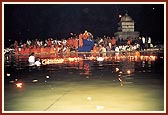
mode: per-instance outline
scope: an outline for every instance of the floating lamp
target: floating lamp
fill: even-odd
[[[132,72],[129,70],[127,70],[127,74],[130,74]]]
[[[17,89],[18,88],[22,88],[23,87],[23,83],[19,82],[17,83],[16,84]]]

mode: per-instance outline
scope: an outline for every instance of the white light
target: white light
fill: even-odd
[[[49,76],[47,74],[46,78],[49,79]]]
[[[8,77],[12,75],[9,73],[6,74]]]
[[[86,76],[87,79],[89,79],[89,76]]]
[[[36,79],[32,80],[33,83],[38,82],[38,81],[39,80]]]
[[[93,99],[91,97],[87,97],[87,101],[88,99],[89,101]]]
[[[10,81],[9,82],[9,83],[13,83],[16,82],[12,80]]]
[[[116,72],[120,71],[119,70],[119,68],[116,68]]]
[[[97,111],[98,110],[100,110],[104,109],[104,106],[96,106]]]
[[[18,88],[22,88],[23,83],[19,82],[20,83],[16,83],[16,87]]]

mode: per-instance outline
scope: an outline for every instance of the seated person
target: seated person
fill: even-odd
[[[36,66],[40,66],[41,65],[40,58],[37,58],[36,62],[34,63]]]

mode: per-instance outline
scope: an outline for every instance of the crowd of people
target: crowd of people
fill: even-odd
[[[78,52],[78,48],[84,47],[83,40],[94,41],[94,45],[91,51],[90,52],[96,56],[98,54],[102,54],[102,56],[105,56],[107,52],[116,51],[114,52],[127,51],[145,50],[145,49],[153,47],[150,37],[146,38],[142,36],[133,40],[130,38],[129,38],[125,40],[120,39],[116,39],[113,37],[101,37],[93,38],[93,36],[90,32],[86,31],[82,34],[82,33],[77,36],[74,36],[71,32],[71,37],[64,39],[66,38],[59,40],[51,38],[48,38],[44,40],[35,39],[33,40],[27,39],[24,43],[16,41],[14,43],[14,48],[15,54],[26,54],[30,55],[33,51],[34,54],[56,54],[63,53],[68,54],[71,52]]]

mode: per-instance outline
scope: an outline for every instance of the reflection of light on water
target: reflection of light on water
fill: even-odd
[[[151,61],[148,61],[148,67],[151,67]]]
[[[142,67],[145,67],[145,61],[142,61]]]
[[[110,60],[108,61],[112,60],[115,61],[119,62],[117,61],[122,61],[127,59],[131,61],[146,61],[150,60],[151,61],[155,61],[157,57],[152,55],[148,56],[142,56],[144,55],[140,56],[135,56],[131,55],[133,56],[127,55],[129,56],[121,55],[115,55],[114,58],[110,56],[108,57],[109,56],[101,57],[95,57],[91,56],[83,58],[77,57],[60,58],[48,59],[42,59],[42,64],[44,65],[49,64],[53,64],[66,63],[67,61],[72,62],[79,62],[81,60],[96,60],[100,62],[106,60],[104,61]]]
[[[39,81],[37,79],[33,79],[32,82],[35,83]]]
[[[106,71],[109,76],[109,68],[110,70],[110,74],[112,69],[112,73],[113,75],[116,71],[117,75],[116,81],[120,82],[120,84],[122,87],[124,83],[125,86],[125,83],[126,77],[131,76],[133,76],[137,66],[136,64],[138,63],[138,70],[140,67],[142,73],[143,72],[151,72],[151,69],[153,73],[152,67],[154,63],[152,62],[154,61],[158,58],[157,57],[152,55],[146,56],[136,56],[122,55],[118,55],[116,56],[112,55],[110,56],[106,56],[101,59],[105,59],[103,61],[97,60],[98,58],[93,56],[87,57],[87,55],[84,59],[79,57],[60,58],[54,58],[40,59],[44,62],[43,63],[45,70],[49,71],[61,73],[63,71],[58,71],[62,69],[65,70],[70,70],[70,71],[66,73],[71,75],[70,76],[73,74],[76,74],[76,72],[71,71],[72,70],[74,69],[79,70],[78,76],[80,73],[81,77],[83,74],[84,78],[88,78],[87,79],[93,78],[95,73],[99,75],[96,76],[96,78],[102,78],[106,77]],[[22,66],[24,70],[25,68],[23,66],[21,62],[18,63],[21,63],[21,64],[15,68],[17,71],[18,67],[20,70]],[[8,71],[9,72],[5,75],[8,76],[13,75],[12,73]],[[44,75],[45,78],[50,77]]]
[[[123,86],[123,77],[122,73],[124,72],[120,71],[119,71],[118,75],[118,79],[120,82],[120,86]]]
[[[150,61],[148,60],[152,61],[156,61],[157,57],[158,56],[149,55],[151,56],[140,56],[140,59],[143,60]]]
[[[42,59],[42,63],[43,65],[50,64],[54,64],[63,63],[64,61],[64,59]]]
[[[116,68],[116,72],[120,71],[119,70],[119,68]]]

